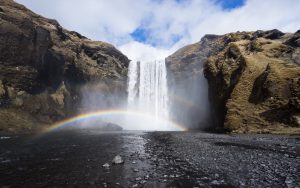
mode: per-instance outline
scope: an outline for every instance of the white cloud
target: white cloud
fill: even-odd
[[[199,41],[204,34],[223,34],[228,32],[256,30],[260,29],[264,30],[276,28],[286,32],[294,32],[299,29],[300,23],[300,0],[248,0],[244,6],[230,11],[221,9],[221,7],[210,0],[188,0],[184,1],[166,0],[108,0],[87,0],[83,1],[79,0],[16,0],[20,3],[24,4],[34,11],[44,16],[57,19],[63,26],[70,30],[75,30],[84,35],[95,40],[103,40],[114,44],[131,59],[137,59],[146,60],[163,58],[182,46]],[[129,34],[141,26],[149,31],[146,44],[135,41]],[[174,41],[174,37],[181,37],[179,41]],[[155,43],[155,47],[150,45]]]
[[[234,10],[230,12],[219,11],[214,14],[195,26],[191,33],[192,41],[199,39],[196,37],[205,33],[209,33],[222,34],[230,32],[238,31],[254,31],[259,29],[262,30],[274,29],[276,28],[286,32],[294,32],[299,29],[300,23],[300,1],[293,0],[283,1],[278,0],[272,1],[268,0],[264,1],[258,0],[249,0],[246,5],[238,9]]]
[[[147,61],[164,59],[167,56],[172,53],[172,49],[166,49],[156,48],[152,46],[141,43],[139,42],[134,41],[130,42],[120,46],[119,49],[131,59],[131,60],[136,61],[140,60]]]

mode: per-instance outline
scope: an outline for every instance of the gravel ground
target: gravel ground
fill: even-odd
[[[214,134],[195,132],[108,132],[104,133],[96,130],[64,130],[50,133],[36,138],[30,135],[14,135],[0,134],[0,187],[300,187],[300,136],[260,135],[236,135]],[[125,163],[119,164],[112,164],[112,159],[119,154]]]
[[[255,135],[228,135],[186,132],[184,133],[150,133],[146,136],[152,140],[146,144],[147,151],[160,161],[156,163],[160,172],[170,174],[173,170],[174,174],[181,174],[180,178],[170,181],[172,185],[179,187],[280,187],[300,187],[300,138],[296,136]]]

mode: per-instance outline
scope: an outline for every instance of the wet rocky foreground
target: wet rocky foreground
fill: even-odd
[[[100,132],[96,130],[67,130],[49,133],[38,137],[27,135],[14,135],[0,134],[0,187],[300,187],[300,136],[256,135],[234,135],[214,134],[195,132],[150,132],[146,133],[140,132]]]

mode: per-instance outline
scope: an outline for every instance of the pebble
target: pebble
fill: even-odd
[[[220,183],[216,180],[214,180],[210,183],[214,185],[219,185]]]
[[[12,137],[5,136],[1,136],[0,139],[0,140],[9,139]]]
[[[117,155],[117,157],[116,155],[112,161],[113,164],[123,164],[124,162],[124,161],[120,155]]]
[[[110,166],[108,163],[106,163],[102,165],[103,167],[108,169]]]
[[[201,177],[202,180],[209,180],[209,178],[204,176],[205,177]]]
[[[105,183],[101,183],[104,185],[102,186],[106,188],[107,187],[107,183],[103,182]]]
[[[293,180],[291,178],[287,177],[285,181],[285,184],[289,185],[287,184],[292,184],[293,182]]]
[[[10,163],[11,161],[12,160],[9,159],[1,161],[1,163]]]

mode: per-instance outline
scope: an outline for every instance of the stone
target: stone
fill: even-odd
[[[1,80],[0,81],[0,99],[5,97],[6,92],[3,84]]]
[[[294,115],[293,117],[292,115],[292,122],[294,122],[295,126],[300,127],[300,115],[296,116],[298,115]]]
[[[110,165],[107,163],[106,163],[102,165],[104,168],[109,169]]]
[[[138,172],[140,171],[136,168],[134,168],[133,170],[134,172]]]
[[[124,162],[124,161],[120,155],[117,155],[113,158],[112,163],[115,164],[123,164]]]
[[[0,140],[9,139],[12,137],[6,136],[2,136],[1,135]]]
[[[214,180],[210,183],[214,185],[219,185],[221,183],[219,181],[215,180]]]

